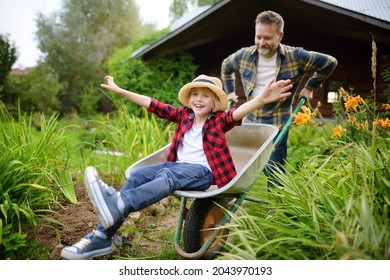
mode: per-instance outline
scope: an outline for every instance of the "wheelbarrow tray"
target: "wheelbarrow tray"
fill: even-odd
[[[262,124],[247,124],[245,123],[240,126],[235,127],[226,133],[227,140],[230,148],[231,153],[237,172],[237,174],[228,184],[219,189],[215,184],[205,191],[192,191],[178,190],[173,193],[173,195],[190,198],[203,198],[215,196],[224,193],[242,193],[248,191],[265,166],[271,156],[273,149],[273,140],[278,132],[277,126]],[[132,170],[139,167],[163,162],[170,144],[168,144],[155,152],[136,162],[127,168],[125,175],[128,178]]]

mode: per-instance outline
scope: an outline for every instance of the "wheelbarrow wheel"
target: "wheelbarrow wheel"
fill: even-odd
[[[203,245],[211,234],[213,230],[221,221],[225,214],[223,208],[227,209],[229,200],[222,198],[206,198],[202,199],[195,199],[188,210],[185,220],[183,231],[183,241],[186,252],[190,253],[197,252]],[[216,237],[209,249],[205,253],[203,256],[204,259],[214,259],[221,252],[223,245],[227,238],[228,229],[223,229]]]

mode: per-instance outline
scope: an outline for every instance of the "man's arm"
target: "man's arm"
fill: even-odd
[[[223,84],[223,87],[228,95],[228,100],[232,100],[237,103],[236,97],[235,88],[235,72],[239,70],[239,66],[237,62],[240,58],[242,50],[243,49],[241,49],[230,55],[224,59],[221,65],[221,80]]]
[[[303,55],[306,57],[307,65],[307,71],[314,71],[313,75],[309,78],[305,86],[308,89],[314,91],[319,89],[332,73],[338,64],[337,60],[333,56],[317,52],[304,51]]]

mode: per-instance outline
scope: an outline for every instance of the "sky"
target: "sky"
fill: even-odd
[[[35,39],[36,25],[35,23],[36,13],[41,12],[45,15],[60,11],[62,0],[0,0],[1,13],[0,20],[0,34],[9,34],[9,40],[15,44],[18,54],[18,59],[12,68],[23,68],[35,66],[41,54],[37,47],[37,43]],[[150,23],[154,24],[159,28],[166,28],[169,24],[169,10],[170,0],[134,0],[140,8],[141,19],[145,23]]]

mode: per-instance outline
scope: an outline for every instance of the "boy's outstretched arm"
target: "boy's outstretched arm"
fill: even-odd
[[[291,92],[287,92],[292,88],[291,80],[282,80],[275,82],[275,79],[271,79],[266,85],[261,95],[258,96],[251,100],[244,103],[236,109],[233,113],[233,120],[237,121],[243,118],[256,109],[263,106],[268,103],[274,102],[280,99],[285,98],[291,95]]]
[[[108,90],[120,95],[126,98],[136,104],[144,107],[147,108],[150,106],[151,98],[146,96],[125,90],[119,87],[115,84],[114,79],[112,76],[107,76],[106,75],[105,80],[108,84],[101,84],[101,87]]]

